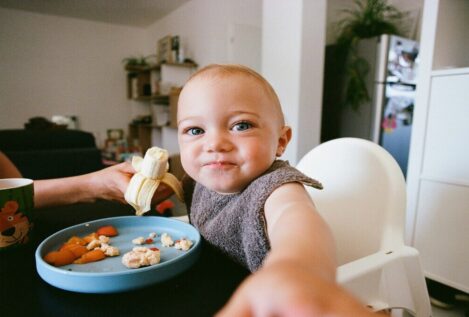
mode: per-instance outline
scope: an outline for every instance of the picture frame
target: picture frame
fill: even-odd
[[[123,139],[124,135],[124,133],[123,129],[107,129],[107,138],[110,140],[119,140]]]
[[[158,40],[157,49],[158,62],[159,64],[166,63],[171,63],[173,62],[172,57],[172,36],[168,35]]]

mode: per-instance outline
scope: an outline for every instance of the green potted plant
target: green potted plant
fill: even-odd
[[[146,62],[144,57],[138,57],[132,56],[130,57],[125,58],[121,61],[125,64],[125,69],[128,70],[132,70],[137,68],[141,68],[149,65]]]
[[[154,54],[152,55],[137,57],[133,56],[125,58],[121,61],[125,64],[125,69],[129,71],[136,70],[140,70],[140,69],[149,67],[153,64],[148,61],[150,59],[155,59],[156,55]]]
[[[404,31],[401,27],[403,20],[408,16],[391,5],[387,5],[387,0],[354,0],[354,8],[343,10],[345,17],[337,23],[338,30],[336,58],[345,76],[343,86],[342,106],[349,106],[357,112],[361,104],[370,100],[370,96],[365,84],[365,78],[369,70],[368,62],[357,54],[357,45],[361,39],[369,38],[385,34],[402,35]]]

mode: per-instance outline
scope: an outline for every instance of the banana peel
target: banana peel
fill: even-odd
[[[163,183],[171,188],[179,199],[183,202],[183,191],[179,180],[172,174],[168,172],[169,168],[168,160],[169,156],[167,150],[157,147],[153,147],[148,149],[144,157],[134,156],[132,159],[132,165],[137,172],[132,177],[125,193],[125,199],[136,211],[136,215],[140,216],[151,209],[151,203],[153,195],[161,183]]]

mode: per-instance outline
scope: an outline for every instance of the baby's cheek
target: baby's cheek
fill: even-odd
[[[252,147],[249,151],[245,151],[244,156],[245,160],[260,166],[270,165],[276,157],[276,148],[274,148],[269,144],[258,144],[257,147]]]
[[[187,155],[186,155],[181,151],[180,155],[181,163],[182,167],[187,173],[190,168],[190,163],[187,158]]]
[[[196,174],[196,170],[195,159],[194,157],[190,155],[185,155],[181,150],[181,164],[184,170],[191,178],[195,179]]]

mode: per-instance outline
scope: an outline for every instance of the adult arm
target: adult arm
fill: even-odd
[[[98,199],[111,200],[126,203],[124,195],[129,182],[135,171],[129,162],[124,162],[95,172],[71,177],[53,179],[39,180],[34,181],[34,194],[35,207],[38,208],[70,204],[81,202],[92,202]],[[7,156],[0,152],[0,178],[18,178],[23,176]],[[152,202],[155,204],[169,197],[174,192],[168,187],[162,184],[158,188]]]
[[[92,173],[63,178],[39,180],[34,181],[35,199],[35,207],[39,208],[60,205],[71,204],[81,202],[92,202],[98,199],[113,200],[124,202],[124,193],[132,175],[135,171],[129,163],[125,162]]]
[[[0,152],[0,178],[21,178],[22,176],[20,172],[7,156],[4,153]]]
[[[92,173],[71,177],[55,179],[39,180],[34,182],[35,194],[35,207],[39,208],[60,205],[71,204],[81,202],[92,202],[98,199],[118,201],[122,203],[126,203],[124,195],[131,178],[135,172],[134,168],[127,161]],[[163,184],[159,186],[152,202],[155,204],[165,199],[174,192]]]

